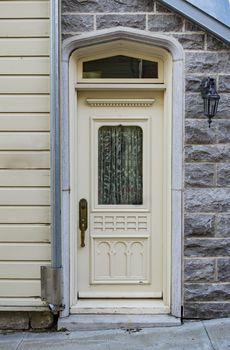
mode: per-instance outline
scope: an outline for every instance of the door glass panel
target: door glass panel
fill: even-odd
[[[99,128],[98,135],[98,204],[113,204],[117,205],[122,204],[128,204],[139,205],[143,203],[143,132],[140,126],[125,126],[120,125],[116,126],[104,126]]]
[[[99,78],[105,79],[108,78],[131,78],[135,79],[140,78],[148,78],[152,79],[154,78],[158,78],[158,64],[159,63],[138,58],[131,57],[120,55],[110,57],[89,61],[83,62],[83,78],[88,78],[92,79]]]

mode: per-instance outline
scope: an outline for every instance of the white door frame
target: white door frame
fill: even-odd
[[[110,91],[105,91],[101,92],[101,88],[93,85],[93,91],[88,91],[82,84],[78,84],[80,91],[77,97],[74,93],[71,99],[70,118],[70,169],[70,179],[71,187],[70,200],[71,204],[70,211],[71,215],[70,224],[70,291],[71,313],[87,312],[94,313],[100,312],[113,313],[123,313],[125,308],[131,312],[140,313],[170,313],[171,243],[171,222],[170,218],[171,210],[171,164],[170,160],[171,142],[170,137],[171,126],[170,109],[171,101],[167,97],[166,89],[159,84],[157,89],[162,91],[155,91],[154,88],[150,89],[151,84],[147,85],[148,91],[146,91],[146,86],[142,84],[129,84],[122,86],[122,97],[125,99],[118,101],[118,107],[121,102],[129,105],[120,109],[120,113],[123,115],[122,120],[123,125],[131,122],[142,127],[144,137],[143,141],[144,153],[144,158],[143,162],[144,168],[144,198],[148,198],[146,190],[150,191],[150,180],[152,185],[157,179],[164,185],[158,184],[155,188],[154,193],[155,201],[151,200],[144,202],[144,208],[138,210],[137,207],[119,209],[112,207],[108,207],[106,212],[96,210],[103,210],[98,208],[93,193],[93,183],[89,192],[85,197],[89,200],[89,217],[96,215],[123,215],[150,215],[153,219],[147,224],[150,229],[151,222],[155,222],[150,231],[152,236],[150,241],[147,233],[145,242],[151,246],[151,252],[145,251],[152,263],[149,273],[151,276],[151,283],[137,286],[133,283],[131,287],[126,280],[125,285],[120,284],[119,288],[112,291],[113,295],[121,293],[124,298],[124,294],[127,298],[121,301],[118,296],[108,304],[108,300],[104,300],[104,306],[102,298],[107,299],[106,289],[111,291],[112,286],[105,285],[97,295],[101,295],[99,304],[97,299],[93,299],[89,301],[86,299],[80,299],[79,293],[90,296],[95,295],[93,292],[94,286],[89,287],[90,291],[89,293],[85,274],[87,270],[88,281],[89,276],[88,267],[83,268],[87,263],[86,256],[89,246],[88,236],[96,238],[94,234],[99,234],[93,230],[93,223],[89,219],[89,228],[87,231],[87,248],[83,249],[79,248],[79,232],[77,224],[78,220],[78,200],[83,196],[79,196],[79,191],[85,193],[83,183],[78,191],[80,177],[78,163],[81,153],[78,148],[83,130],[83,119],[88,121],[86,123],[87,126],[91,114],[91,141],[95,142],[94,135],[96,135],[95,128],[106,123],[119,123],[119,116],[109,118],[108,108],[111,114],[114,107],[108,107],[107,104],[114,94],[120,94],[115,84],[109,84]],[[96,99],[100,97],[100,92],[102,97],[106,99],[106,106],[100,108],[100,113],[98,107],[86,106],[84,104],[86,98],[92,99],[94,106]],[[76,77],[76,70],[74,73],[74,67],[77,60],[75,56],[79,54],[79,49],[72,54],[71,58],[73,69],[70,67],[70,90],[72,78]],[[138,104],[145,103],[148,93],[148,98],[154,97],[155,101],[151,106],[142,108],[136,107],[137,99],[139,98]],[[152,170],[153,159],[157,159],[161,146],[162,142],[162,166],[158,167],[156,162],[154,171]],[[135,301],[129,300],[134,298],[134,293],[136,298],[143,296],[142,307],[137,310]],[[135,44],[135,52],[140,58],[144,50],[144,46]],[[157,241],[154,233],[158,224],[160,225],[159,232],[161,237]],[[158,214],[162,211],[162,221],[156,214],[159,206],[162,208]],[[129,98],[136,98],[132,106],[132,100],[124,98],[125,94],[129,94]],[[79,287],[81,275],[81,281],[85,281],[83,290]],[[89,131],[85,131],[83,140],[80,141],[85,142]],[[95,144],[91,151],[91,163],[93,163],[93,157]],[[151,145],[155,141],[159,146],[154,150]],[[127,50],[132,58],[134,53],[131,48]],[[95,57],[91,49],[89,53],[91,60]],[[156,289],[156,285],[162,279],[162,286]],[[122,234],[125,242],[125,237],[129,233],[125,230]],[[143,230],[136,239],[143,239]],[[120,39],[114,46],[121,45]],[[163,257],[159,257],[158,252],[160,255],[161,247]],[[129,47],[129,43],[125,42],[125,48]],[[87,178],[89,174],[84,174],[83,178]],[[147,294],[151,300],[146,301]],[[110,51],[106,46],[105,53]],[[156,270],[153,274],[154,268],[157,268],[159,275]],[[77,112],[74,113],[74,103]],[[115,238],[118,232],[113,232]],[[81,260],[77,258],[80,252]],[[104,102],[100,99],[100,106]],[[156,112],[155,118],[151,118],[150,115],[154,116]],[[148,154],[149,147],[152,150]],[[152,159],[150,159],[150,153],[152,153]],[[96,178],[95,172],[92,178]],[[113,234],[110,231],[110,239]],[[130,85],[133,87],[130,92]],[[85,151],[90,154],[90,150]],[[91,241],[93,248],[93,238]],[[148,288],[148,292],[143,291]],[[158,176],[155,174],[159,171]],[[156,201],[156,197],[160,200]],[[83,114],[85,118],[81,117]],[[158,248],[155,247],[159,244]],[[81,110],[81,116],[79,114]]]
[[[182,300],[181,289],[181,281],[182,259],[181,251],[182,243],[182,194],[183,184],[182,179],[183,121],[184,102],[183,99],[184,94],[183,81],[183,68],[184,56],[182,47],[174,38],[161,35],[151,34],[144,31],[136,30],[128,28],[116,29],[103,30],[73,37],[65,41],[63,45],[62,68],[62,113],[61,128],[62,132],[61,136],[62,154],[61,166],[62,184],[62,209],[61,213],[62,221],[62,255],[64,292],[63,301],[65,308],[61,316],[64,317],[69,314],[70,298],[70,189],[70,175],[69,132],[69,113],[70,109],[69,102],[69,60],[70,56],[74,50],[98,44],[106,43],[121,39],[144,44],[150,46],[165,48],[171,53],[173,66],[172,71],[172,139],[171,152],[172,156],[171,203],[172,208],[171,229],[171,238],[172,242],[171,249],[171,314],[177,317],[181,317],[181,304]]]

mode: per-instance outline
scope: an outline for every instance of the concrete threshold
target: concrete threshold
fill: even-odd
[[[58,330],[79,331],[107,330],[114,329],[124,329],[132,331],[145,328],[166,327],[180,326],[182,321],[178,318],[168,315],[116,315],[111,315],[79,314],[75,315],[71,315],[65,318],[59,318],[58,323]]]

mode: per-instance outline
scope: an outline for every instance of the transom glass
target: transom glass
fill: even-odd
[[[146,60],[140,58],[130,57],[122,55],[115,56],[109,57],[88,61],[83,62],[83,78],[90,79],[94,79],[98,78],[105,79],[144,79],[158,79],[158,62]]]

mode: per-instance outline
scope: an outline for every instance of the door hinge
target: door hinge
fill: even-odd
[[[53,314],[57,314],[60,311],[64,309],[64,307],[62,303],[63,289],[63,269],[61,268],[53,268],[50,266],[41,266],[41,300],[46,301],[50,310]]]

